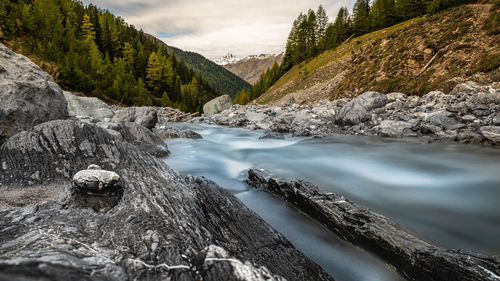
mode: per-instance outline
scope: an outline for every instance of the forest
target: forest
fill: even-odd
[[[125,23],[123,19],[92,5],[84,6],[81,2],[70,0],[36,0],[32,1],[12,0],[1,0],[0,5],[0,41],[30,57],[35,56],[42,61],[54,64],[57,70],[54,78],[64,89],[93,96],[124,105],[144,105],[169,106],[192,112],[200,112],[204,103],[220,94],[196,72],[168,51],[166,46],[157,42],[141,30]]]
[[[310,10],[306,13],[300,13],[293,24],[287,40],[285,54],[281,65],[276,64],[261,74],[259,80],[249,89],[245,89],[237,93],[233,103],[238,104],[245,104],[257,98],[265,92],[289,70],[294,66],[313,58],[327,50],[334,49],[345,41],[410,19],[428,14],[431,15],[448,8],[471,2],[471,0],[374,0],[371,4],[371,0],[357,0],[353,6],[352,13],[345,7],[340,8],[334,21],[330,23],[325,9],[320,5],[316,11]]]

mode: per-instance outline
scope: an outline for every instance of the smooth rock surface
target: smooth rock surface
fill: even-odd
[[[158,110],[153,107],[131,107],[125,108],[116,111],[112,121],[117,123],[122,122],[133,122],[149,129],[153,129],[158,121]]]
[[[61,119],[65,119],[68,115],[67,104],[61,89],[49,74],[43,71],[34,63],[24,56],[15,53],[0,43],[0,67],[1,65],[0,77],[0,145],[4,139],[17,133],[31,128],[36,125],[50,120]]]
[[[64,91],[64,96],[68,104],[68,111],[69,115],[74,117],[79,116],[87,116],[94,119],[103,120],[107,118],[113,118],[114,113],[111,109],[106,103],[99,99],[95,97],[83,97],[77,96],[69,92]]]
[[[484,126],[486,127],[481,127],[481,133],[487,138],[496,143],[500,143],[500,126]]]
[[[447,250],[431,244],[409,233],[400,225],[386,217],[351,202],[342,195],[324,192],[316,186],[304,181],[298,180],[289,182],[279,179],[272,178],[268,172],[249,170],[249,177],[247,182],[251,185],[270,193],[304,212],[344,239],[369,250],[377,254],[395,267],[399,272],[410,280],[447,281],[470,280],[485,281],[496,281],[500,275],[500,258],[496,256],[488,256],[457,250]]]
[[[206,103],[203,107],[203,111],[206,116],[208,116],[216,114],[228,109],[231,108],[232,104],[232,98],[228,95],[222,95]]]

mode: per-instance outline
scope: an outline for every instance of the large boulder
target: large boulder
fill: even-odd
[[[158,112],[156,108],[152,107],[128,107],[130,108],[125,108],[117,111],[114,116],[112,120],[114,122],[133,122],[137,124],[141,125],[149,129],[153,129],[158,121]]]
[[[131,122],[121,122],[117,130],[121,135],[125,141],[135,145],[142,150],[154,156],[159,157],[165,157],[169,155],[169,152],[166,143],[159,137],[145,127],[139,124]]]
[[[23,55],[16,54],[5,46],[0,43],[0,135],[0,143],[6,138],[11,136],[17,133],[31,128],[38,124],[51,120],[58,119],[65,119],[68,115],[67,104],[62,90],[54,81],[52,77]]]
[[[370,119],[371,115],[370,111],[377,108],[383,107],[387,102],[387,97],[381,93],[370,91],[372,92],[366,92],[360,95],[349,102],[341,108],[337,117],[337,123],[341,125],[356,125]]]
[[[203,107],[203,111],[206,116],[208,116],[216,114],[228,109],[231,108],[233,100],[232,99],[229,95],[222,95],[206,103]]]
[[[107,118],[113,119],[114,113],[111,109],[106,103],[99,99],[94,97],[83,97],[77,96],[69,92],[64,91],[64,96],[68,104],[68,110],[69,116],[83,116],[90,117],[94,119],[103,120]]]
[[[488,139],[495,143],[500,143],[500,126],[486,126],[480,128],[481,133]]]

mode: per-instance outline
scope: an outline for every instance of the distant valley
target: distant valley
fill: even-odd
[[[257,82],[261,74],[268,69],[272,67],[275,62],[280,64],[283,58],[283,53],[279,54],[267,54],[253,55],[243,58],[238,58],[231,54],[226,55],[219,59],[214,60],[214,62],[222,66],[231,72],[235,74],[246,81],[252,85]]]

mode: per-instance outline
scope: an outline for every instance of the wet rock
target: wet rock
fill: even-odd
[[[196,139],[202,139],[202,136],[196,132],[190,129],[187,129],[182,131],[179,137],[181,138]]]
[[[157,126],[153,129],[153,133],[161,138],[165,139],[178,138],[180,137],[181,132],[178,128],[162,125],[164,126]]]
[[[500,258],[495,256],[486,256],[465,251],[444,249],[429,243],[405,231],[404,227],[384,216],[351,202],[340,194],[326,193],[310,183],[299,180],[289,182],[272,178],[269,174],[250,169],[248,181],[250,185],[270,193],[304,212],[344,239],[377,254],[395,267],[403,276],[407,276],[409,280],[448,281],[464,280],[491,281],[497,280],[500,273]]]
[[[281,139],[281,140],[285,139],[285,136],[281,133],[273,132],[269,131],[265,131],[259,138],[260,139]]]
[[[76,187],[83,190],[97,191],[111,189],[120,179],[119,175],[114,172],[100,169],[100,167],[96,165],[90,165],[87,170],[83,170],[76,173],[73,177],[73,181]]]
[[[210,116],[221,112],[230,108],[231,108],[232,104],[232,98],[228,95],[222,95],[206,103],[203,107],[203,111],[206,116]]]
[[[26,57],[15,53],[0,43],[0,65],[3,67],[0,73],[0,144],[5,139],[17,133],[31,128],[38,124],[51,120],[62,119],[66,119],[68,115],[67,104],[61,89],[49,74],[43,71]]]
[[[488,139],[495,143],[500,143],[500,126],[486,126],[480,128],[481,133]]]
[[[414,124],[407,122],[401,121],[387,120],[383,120],[378,126],[374,127],[374,131],[375,129],[381,136],[398,137],[416,135],[412,130],[412,128]]]
[[[69,120],[47,122],[12,137],[0,147],[0,189],[18,190],[28,187],[44,190],[54,185],[60,187],[58,196],[27,206],[19,206],[13,209],[0,209],[0,280],[30,280],[40,276],[48,280],[251,280],[261,281],[280,276],[289,280],[333,280],[319,267],[294,248],[285,238],[245,206],[232,194],[206,179],[184,178],[167,166],[165,162],[143,151],[133,144],[117,139],[95,124]],[[72,176],[80,170],[87,169],[91,163],[120,175],[121,196],[107,196],[103,194],[71,193]],[[213,244],[220,248],[215,250]]]
[[[158,121],[158,112],[156,108],[152,107],[128,107],[130,108],[119,109],[115,114],[112,121],[116,123],[125,122],[132,122],[140,125],[145,127],[149,129],[153,129]]]
[[[77,117],[78,116],[87,116],[91,118],[99,120],[103,120],[107,118],[112,118],[114,115],[114,113],[108,105],[99,99],[94,97],[83,97],[77,96],[69,92],[64,91],[64,96],[68,104],[68,110],[69,116]]]

